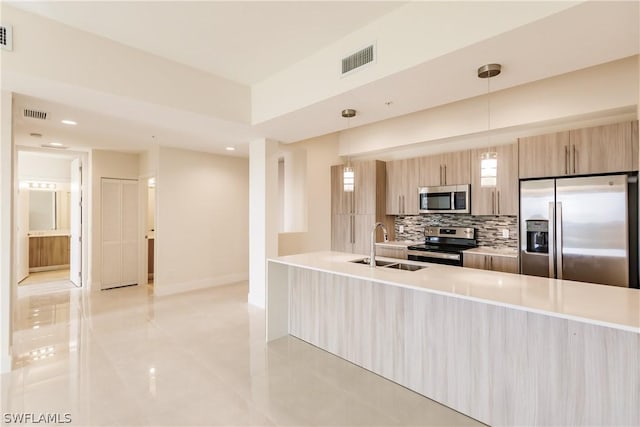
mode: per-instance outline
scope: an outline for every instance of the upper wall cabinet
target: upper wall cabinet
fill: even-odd
[[[629,171],[638,169],[637,159],[638,155],[638,121],[633,121],[581,129],[519,139],[519,168],[520,178],[528,178],[569,175],[578,175]]]
[[[473,215],[518,215],[518,143],[471,150],[471,202]],[[495,183],[491,181],[490,185],[483,185],[482,179],[482,156],[486,153],[495,153],[496,167],[496,174]]]
[[[404,159],[402,160],[390,161],[386,163],[387,190],[386,205],[386,215],[418,215],[418,186],[419,174],[418,170],[419,164],[418,159]]]
[[[453,152],[419,158],[420,163],[419,168],[419,186],[435,186],[446,185],[469,184],[471,180],[470,177],[470,150]]]

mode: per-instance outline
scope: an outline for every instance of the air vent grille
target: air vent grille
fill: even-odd
[[[374,45],[372,44],[363,49],[360,50],[342,59],[342,76],[356,69],[361,67],[374,61],[374,55],[375,51],[374,49]]]
[[[24,109],[23,115],[27,118],[30,118],[42,120],[46,120],[48,114],[49,113],[31,109]]]
[[[11,51],[12,49],[12,26],[2,24],[0,27],[0,48]]]

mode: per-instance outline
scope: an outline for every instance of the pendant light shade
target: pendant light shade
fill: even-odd
[[[343,192],[353,192],[355,185],[355,174],[354,170],[351,166],[349,157],[347,160],[347,164],[343,170]],[[345,109],[341,111],[341,117],[349,119],[356,116],[356,109]],[[347,121],[347,130],[349,127],[349,121]]]
[[[481,154],[480,163],[481,161],[481,187],[496,187],[497,183],[497,170],[498,162],[497,153],[494,151],[488,151]],[[482,78],[487,79],[487,145],[490,145],[491,141],[490,131],[491,131],[490,93],[490,79],[500,74],[501,72],[501,64],[487,64],[478,68],[477,72],[478,78]]]

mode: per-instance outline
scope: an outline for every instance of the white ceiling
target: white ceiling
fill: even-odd
[[[344,107],[356,108],[360,114],[349,123],[353,127],[476,96],[486,93],[486,82],[476,78],[476,67],[487,62],[503,63],[503,74],[492,80],[492,90],[499,90],[640,53],[637,2],[627,2],[625,7],[609,7],[606,2],[587,2],[559,13],[395,74],[258,125],[225,122],[216,118],[141,103],[92,105],[83,94],[68,92],[65,97],[48,95],[33,96],[17,95],[14,115],[16,122],[15,136],[18,144],[36,146],[56,139],[73,148],[88,147],[140,151],[157,144],[228,154],[223,148],[229,144],[237,147],[236,155],[248,155],[248,140],[262,136],[286,142],[291,142],[344,129],[347,125],[338,113]],[[19,2],[18,7],[148,52],[246,84],[257,82],[404,4],[397,2],[115,2]],[[25,106],[50,112],[51,119],[43,122],[22,118],[22,110]],[[72,118],[80,124],[72,128],[60,124],[61,118]],[[31,132],[43,133],[43,138],[30,137]]]
[[[258,82],[396,8],[405,2],[394,1],[179,1],[22,1],[9,3],[19,8],[144,51],[247,85]]]

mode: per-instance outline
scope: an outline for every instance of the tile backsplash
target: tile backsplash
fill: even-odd
[[[417,241],[424,240],[424,227],[429,226],[454,227],[472,227],[476,229],[476,239],[479,246],[487,246],[497,248],[510,248],[517,249],[518,245],[518,227],[517,216],[476,216],[460,214],[426,214],[428,215],[406,216],[396,216],[394,221],[395,225],[395,236],[396,240],[408,240]],[[509,229],[509,238],[503,238],[502,233],[503,229]],[[404,226],[404,232],[400,233],[399,229],[401,225]]]

